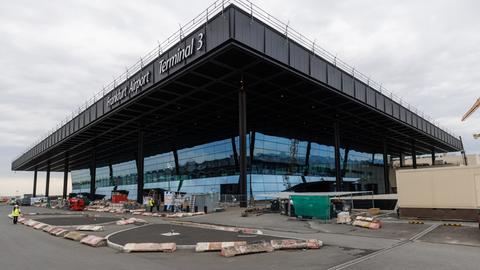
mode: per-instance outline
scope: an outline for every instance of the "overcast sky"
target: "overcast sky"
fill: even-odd
[[[122,0],[100,1],[74,0],[20,0],[14,1],[0,0],[0,195],[31,193],[33,172],[10,172],[12,159],[40,136],[52,128],[61,120],[132,64],[179,28],[179,24],[190,20],[214,1],[137,1]],[[460,122],[461,117],[479,96],[480,66],[480,1],[417,1],[379,1],[260,0],[254,2],[268,12],[296,29],[362,72],[368,75],[464,138],[466,153],[480,153],[480,142],[472,140],[472,133],[480,131],[480,111],[464,123]],[[50,194],[61,194],[61,174],[52,174]],[[44,174],[39,173],[38,193],[44,192]]]

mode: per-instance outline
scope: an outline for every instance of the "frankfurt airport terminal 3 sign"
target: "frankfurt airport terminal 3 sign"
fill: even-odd
[[[128,80],[109,93],[106,98],[106,104],[108,108],[110,108],[117,104],[134,96],[152,85],[154,81],[157,82],[161,80],[164,76],[177,69],[177,66],[182,66],[179,64],[185,63],[187,59],[191,57],[204,48],[205,41],[204,40],[205,36],[204,32],[199,32],[181,42],[175,47],[165,53],[152,63],[148,65]]]

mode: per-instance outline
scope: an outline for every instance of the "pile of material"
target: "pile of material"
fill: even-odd
[[[336,224],[350,224],[351,222],[351,217],[349,212],[345,211],[337,214]]]
[[[381,228],[382,224],[380,220],[376,219],[373,217],[357,216],[355,220],[352,224],[354,226],[372,229],[377,229]]]

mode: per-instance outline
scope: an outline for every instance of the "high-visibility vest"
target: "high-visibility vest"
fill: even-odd
[[[14,217],[18,217],[20,214],[21,213],[19,208],[16,208],[12,210],[12,214],[10,214]]]
[[[151,198],[148,202],[149,206],[153,206],[154,204],[154,200],[152,199]]]

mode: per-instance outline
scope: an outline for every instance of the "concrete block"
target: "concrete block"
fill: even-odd
[[[270,242],[274,249],[278,250],[283,249],[319,249],[322,245],[323,247],[323,242],[316,239],[303,240],[285,239],[283,240],[271,240]]]
[[[37,224],[32,227],[38,230],[40,230],[48,226],[48,224],[40,223]]]
[[[76,230],[81,231],[95,231],[93,232],[102,231],[104,230],[104,228],[103,226],[93,225],[84,225],[82,226],[78,226],[76,229]]]
[[[71,231],[64,235],[64,238],[76,241],[79,241],[86,237],[88,235],[75,231]]]
[[[128,243],[124,246],[123,251],[126,252],[174,252],[176,249],[176,243]]]
[[[106,238],[93,235],[87,235],[87,236],[80,240],[80,243],[94,247],[106,246],[107,242],[106,243]]]
[[[19,223],[23,223],[21,222],[27,219],[23,217],[19,217],[18,220]]]
[[[25,225],[31,227],[32,227],[37,224],[39,224],[39,222],[32,220],[27,220],[29,221],[25,222]]]
[[[368,228],[371,229],[380,229],[382,225],[381,222],[372,222],[370,223]]]
[[[273,252],[274,250],[273,246],[269,243],[265,242],[261,242],[263,243],[250,244],[239,246],[227,247],[222,249],[221,251],[221,255],[225,257],[233,257],[233,256],[249,254],[267,252]]]
[[[49,232],[54,228],[56,227],[49,225],[47,226],[42,229],[43,231],[48,233]]]
[[[69,231],[65,229],[61,228],[57,228],[59,229],[55,229],[50,232],[51,234],[56,236],[59,237],[64,237],[68,232],[69,234]]]
[[[248,243],[245,241],[237,241],[233,242],[198,242],[196,245],[195,251],[197,252],[214,251],[220,251],[224,248],[231,247],[233,247],[241,245],[245,245]]]

